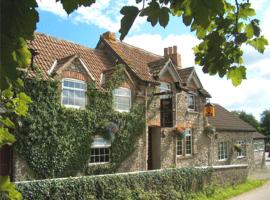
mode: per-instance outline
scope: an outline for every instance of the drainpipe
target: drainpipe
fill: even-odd
[[[145,89],[145,122],[146,126],[145,131],[145,159],[146,157],[145,162],[146,160],[145,166],[145,170],[149,169],[148,168],[148,122],[147,124],[148,119],[146,118],[148,118],[147,113],[148,115],[148,105],[147,107],[148,101],[148,92],[147,90],[149,86],[149,84],[148,84]]]

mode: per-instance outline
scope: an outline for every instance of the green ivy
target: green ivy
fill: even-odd
[[[29,167],[34,173],[37,178],[45,178],[73,176],[83,173],[89,174],[110,173],[115,172],[123,160],[125,160],[134,151],[136,142],[139,136],[144,132],[145,126],[145,105],[135,104],[128,113],[120,113],[113,110],[113,101],[112,90],[118,87],[125,79],[124,66],[119,65],[113,75],[111,79],[106,85],[105,89],[98,89],[92,84],[88,84],[88,90],[89,102],[86,109],[72,109],[61,106],[60,101],[60,82],[53,80],[44,80],[39,78],[31,79],[25,79],[25,86],[26,92],[31,98],[33,102],[29,109],[29,114],[26,118],[22,119],[22,126],[16,132],[16,136],[17,140],[16,147],[17,152],[25,159]],[[115,139],[112,143],[111,152],[111,163],[104,165],[97,165],[92,167],[88,167],[91,145],[93,138],[96,134],[105,134],[104,128],[108,122],[114,122],[119,126],[119,130],[116,135]]]
[[[194,192],[201,191],[210,183],[212,170],[211,168],[202,169],[190,168],[178,168],[173,169],[167,169],[159,171],[153,171],[125,174],[116,174],[97,176],[87,176],[75,178],[55,179],[51,179],[37,181],[33,181],[17,183],[17,187],[22,194],[25,200],[47,199],[54,200],[62,199],[63,200],[74,200],[80,199],[84,200],[95,199],[120,199],[151,200],[158,199],[165,200],[169,199],[176,200],[192,199],[192,195]]]

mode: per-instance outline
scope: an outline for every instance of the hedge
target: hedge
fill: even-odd
[[[184,168],[178,169],[168,169],[155,171],[139,172],[135,173],[115,174],[93,176],[89,176],[54,179],[49,179],[33,181],[17,182],[16,185],[18,189],[22,194],[24,200],[41,200],[45,199],[56,200],[78,200],[101,199],[180,199],[188,199],[192,193],[203,190],[208,185],[210,181],[212,170],[211,168],[202,169],[192,168]]]

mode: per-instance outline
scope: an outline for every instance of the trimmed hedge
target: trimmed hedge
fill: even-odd
[[[211,168],[204,169],[186,168],[179,169],[168,169],[156,171],[151,171],[134,173],[91,176],[57,179],[50,179],[16,183],[17,188],[22,194],[24,200],[41,200],[45,199],[56,200],[78,200],[101,199],[162,199],[189,199],[189,196],[196,191],[201,191],[209,184],[211,176],[212,170]]]

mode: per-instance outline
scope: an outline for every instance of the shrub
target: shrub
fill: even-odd
[[[153,171],[122,174],[114,174],[94,176],[88,176],[72,178],[56,179],[51,179],[36,181],[21,182],[17,183],[17,188],[22,192],[24,200],[40,200],[45,199],[56,200],[74,200],[80,199],[84,200],[93,199],[132,199],[145,200],[152,199],[150,200],[161,199],[187,199],[186,194],[196,191],[201,191],[209,182],[211,176],[212,170],[210,169],[180,168],[182,169],[169,169],[157,171]]]

